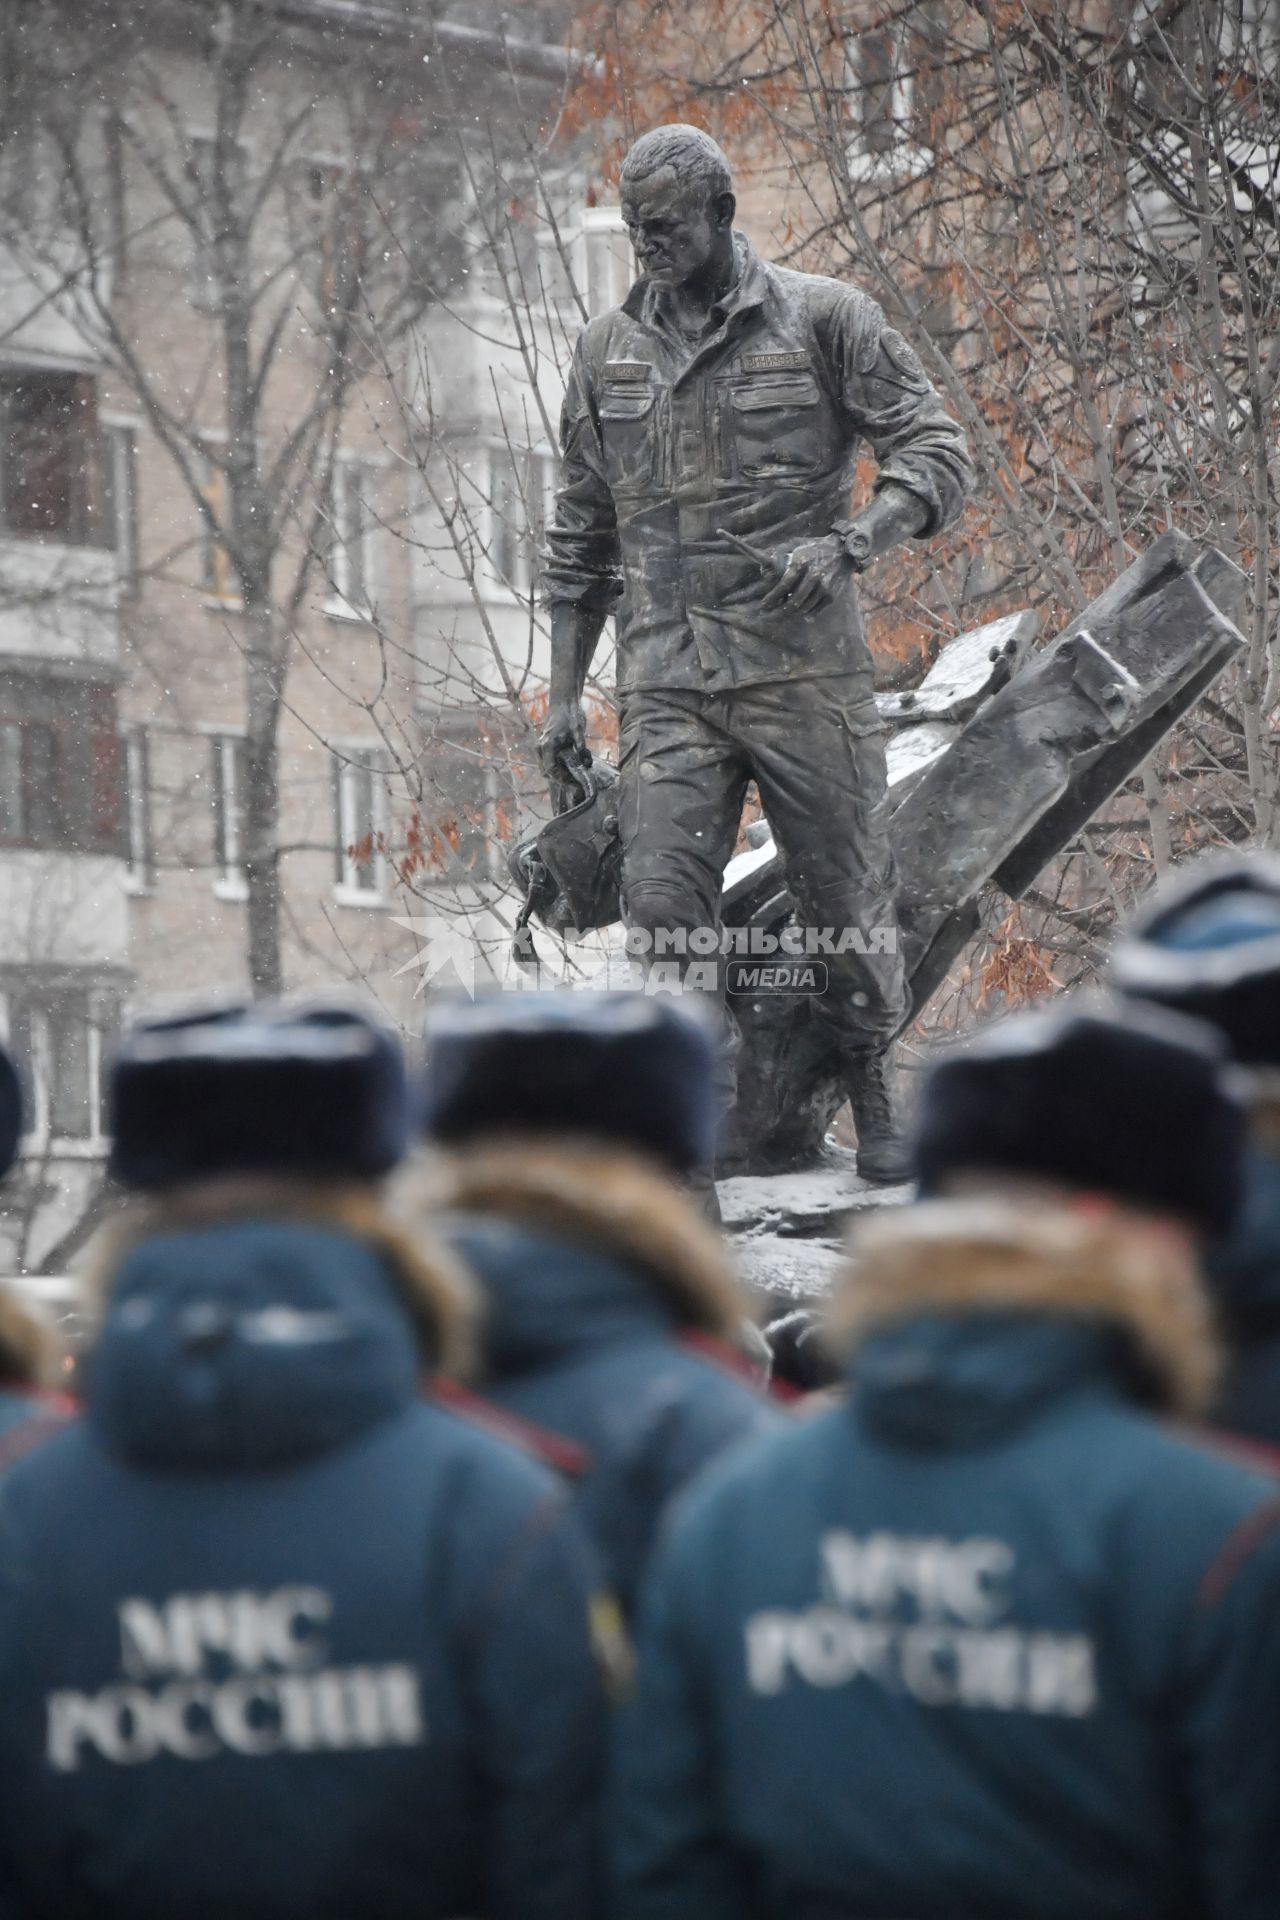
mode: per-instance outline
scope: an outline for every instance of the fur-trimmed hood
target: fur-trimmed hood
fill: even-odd
[[[474,1287],[468,1275],[443,1244],[411,1233],[388,1209],[377,1189],[366,1185],[315,1184],[295,1179],[243,1177],[216,1180],[175,1190],[162,1196],[130,1199],[95,1243],[95,1256],[89,1272],[89,1300],[97,1318],[105,1312],[115,1279],[137,1245],[157,1235],[210,1228],[238,1221],[291,1221],[327,1229],[368,1245],[381,1255],[427,1362],[453,1374],[465,1373],[469,1366],[477,1306]]]
[[[965,1371],[975,1402],[985,1373],[978,1352],[987,1338],[1016,1339],[1027,1354],[1029,1374],[1043,1368],[1047,1386],[1061,1372],[1102,1368],[1105,1356],[1156,1404],[1184,1415],[1202,1411],[1212,1390],[1218,1364],[1208,1304],[1189,1245],[1120,1210],[1080,1210],[1035,1196],[934,1199],[882,1214],[860,1225],[852,1240],[853,1264],[830,1309],[832,1338],[858,1353],[857,1372],[864,1385],[891,1393],[895,1379],[923,1402],[933,1384]],[[1018,1390],[1007,1355],[990,1374],[989,1390],[1014,1397]]]
[[[531,1336],[530,1315],[544,1304],[556,1327],[547,1337],[560,1340],[571,1321],[580,1325],[584,1338],[603,1326],[611,1309],[620,1314],[633,1306],[676,1326],[734,1340],[747,1309],[718,1238],[683,1192],[639,1156],[584,1140],[509,1137],[454,1154],[435,1156],[404,1178],[405,1203],[428,1224],[437,1221],[481,1273],[494,1320],[526,1322],[522,1331]],[[529,1256],[536,1244],[542,1252],[535,1284]]]
[[[0,1390],[11,1388],[28,1389],[54,1385],[57,1373],[58,1344],[48,1326],[23,1304],[11,1288],[0,1285]]]
[[[392,1222],[373,1188],[320,1188],[294,1181],[234,1180],[194,1187],[126,1208],[100,1247],[93,1284],[101,1321],[87,1368],[89,1412],[115,1450],[153,1465],[237,1467],[286,1463],[337,1443],[414,1399],[425,1371],[438,1365],[454,1369],[465,1359],[471,1316],[471,1286],[448,1255],[422,1246]]]

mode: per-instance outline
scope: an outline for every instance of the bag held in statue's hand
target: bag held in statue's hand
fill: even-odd
[[[581,802],[549,821],[535,836],[520,843],[509,856],[510,872],[525,896],[513,942],[514,957],[522,964],[538,964],[528,925],[533,915],[552,932],[585,931],[610,925],[620,920],[621,847],[617,810],[617,769],[604,758],[595,758],[576,775],[586,794]]]

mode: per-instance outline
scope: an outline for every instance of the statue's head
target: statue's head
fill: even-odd
[[[735,203],[728,160],[714,140],[699,128],[679,123],[659,127],[637,139],[625,157],[619,181],[623,217],[642,271],[658,286],[681,286],[695,278],[730,246]]]

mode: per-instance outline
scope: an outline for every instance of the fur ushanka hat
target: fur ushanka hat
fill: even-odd
[[[110,1171],[124,1187],[152,1192],[195,1180],[246,1174],[360,1181],[381,1177],[403,1157],[410,1135],[410,1101],[403,1052],[394,1034],[352,1007],[330,1004],[266,1003],[219,1008],[140,1023],[125,1037],[111,1070],[112,1141]]]
[[[709,1021],[674,997],[637,992],[550,991],[439,999],[427,1021],[421,1123],[428,1138],[451,1147],[480,1136],[557,1134],[628,1146],[680,1174],[711,1163],[718,1117],[714,1086],[715,1038]]]
[[[947,1178],[966,1173],[1015,1175],[1111,1196],[1149,1210],[1181,1218],[1209,1236],[1229,1229],[1240,1195],[1246,1120],[1244,1105],[1226,1070],[1226,1049],[1209,1026],[1152,1008],[1120,1006],[1113,1013],[1094,1001],[1011,1018],[937,1064],[925,1082],[913,1148],[922,1196],[937,1193]]]
[[[1153,904],[1135,920],[1115,949],[1107,976],[1110,986],[1129,997],[1162,1005],[1211,1022],[1225,1037],[1237,1061],[1249,1067],[1280,1070],[1280,859],[1270,855],[1214,856],[1195,862],[1177,883],[1157,889]]]

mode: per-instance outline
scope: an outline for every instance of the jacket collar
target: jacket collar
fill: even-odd
[[[497,1217],[600,1256],[626,1270],[626,1292],[639,1288],[658,1301],[675,1324],[734,1340],[747,1309],[717,1237],[674,1183],[638,1155],[570,1138],[504,1136],[437,1159],[424,1178],[415,1179],[411,1205],[428,1210],[428,1219],[441,1212]]]
[[[477,1304],[473,1287],[464,1269],[436,1241],[406,1231],[392,1216],[378,1187],[368,1183],[322,1184],[298,1178],[244,1175],[193,1183],[156,1196],[136,1197],[126,1203],[97,1241],[88,1277],[89,1301],[97,1319],[103,1319],[120,1276],[138,1247],[163,1235],[179,1235],[203,1229],[265,1222],[318,1228],[368,1247],[384,1268],[410,1324],[423,1361],[459,1375],[470,1365]]]
[[[854,1262],[833,1305],[833,1328],[855,1351],[874,1334],[918,1321],[954,1321],[965,1316],[1057,1322],[1069,1329],[1087,1323],[1124,1347],[1149,1384],[1153,1398],[1168,1410],[1188,1414],[1204,1409],[1218,1369],[1209,1309],[1194,1261],[1175,1244],[1140,1235],[1106,1214],[1085,1214],[1036,1200],[980,1197],[924,1201],[871,1220],[856,1233],[852,1246]]]
[[[423,1370],[408,1320],[382,1258],[371,1246],[325,1226],[264,1219],[228,1221],[156,1235],[134,1245],[118,1271],[88,1369],[88,1419],[111,1451],[130,1461],[162,1470],[279,1468],[339,1446],[412,1402]]]
[[[671,1334],[674,1320],[665,1300],[637,1266],[580,1240],[491,1212],[441,1215],[438,1230],[476,1276],[484,1294],[483,1348],[486,1373],[500,1377],[539,1371],[571,1356]]]
[[[33,1389],[54,1380],[57,1370],[57,1344],[44,1324],[24,1305],[9,1287],[0,1286],[0,1388],[7,1390]]]
[[[755,311],[764,305],[770,290],[769,270],[745,234],[734,231],[736,271],[734,280],[724,297],[712,310],[712,317],[718,321],[720,330],[727,327],[739,316]],[[622,304],[624,312],[652,329],[660,326],[666,291],[654,286],[647,275],[642,275],[634,284]],[[708,342],[716,338],[716,332],[707,335]]]

